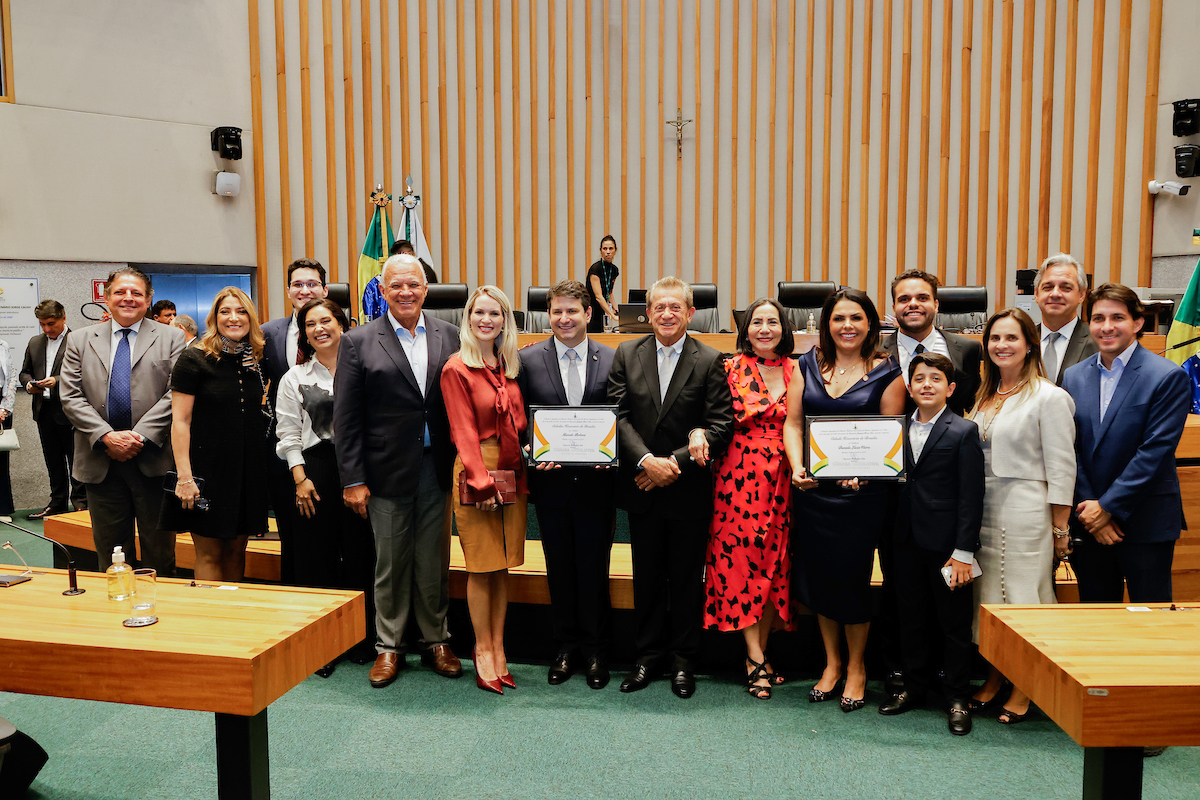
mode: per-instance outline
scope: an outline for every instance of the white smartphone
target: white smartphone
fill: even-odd
[[[977,560],[973,558],[971,565],[971,575],[973,580],[981,576],[982,572]],[[952,569],[950,566],[946,566],[941,569],[942,576],[947,586],[950,586],[952,574]]]

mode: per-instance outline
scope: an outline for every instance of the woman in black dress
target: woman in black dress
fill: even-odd
[[[603,333],[606,316],[616,322],[618,317],[617,310],[612,300],[615,284],[620,272],[618,267],[613,262],[617,248],[615,238],[607,234],[602,240],[600,246],[601,258],[590,266],[587,273],[586,283],[591,296],[591,316],[588,326],[588,332]]]
[[[865,706],[866,674],[864,655],[871,613],[870,584],[874,554],[884,523],[888,484],[853,480],[832,482],[803,477],[792,479],[798,490],[793,499],[794,586],[801,601],[817,616],[827,660],[822,677],[810,693],[810,703],[831,699],[843,672],[840,643],[844,626],[848,653],[845,688],[839,704],[844,712],[856,710]],[[819,346],[800,356],[799,365],[804,381],[803,410],[806,417],[829,415],[898,415],[904,413],[905,387],[898,362],[880,349],[880,320],[870,297],[857,289],[842,289],[827,298],[822,310]],[[791,463],[803,464],[803,446],[789,439],[788,457]]]
[[[244,577],[246,544],[250,534],[262,534],[267,530],[266,440],[269,418],[264,406],[265,384],[260,367],[264,341],[252,300],[237,287],[226,287],[217,294],[207,319],[207,329],[198,347],[185,348],[172,371],[172,444],[178,478],[174,495],[179,501],[166,503],[162,524],[165,530],[191,531],[196,553],[195,578],[208,581],[239,581]]]

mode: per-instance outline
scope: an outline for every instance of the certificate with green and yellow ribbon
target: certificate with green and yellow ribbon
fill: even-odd
[[[588,405],[584,406],[531,406],[529,410],[529,463],[533,465],[550,462],[570,466],[618,465],[617,421],[618,405]]]
[[[806,416],[806,467],[810,476],[819,479],[842,479],[903,480],[905,472],[904,435],[907,416],[847,416]]]

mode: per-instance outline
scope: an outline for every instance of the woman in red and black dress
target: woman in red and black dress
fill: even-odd
[[[761,298],[748,307],[737,338],[739,352],[726,360],[727,379],[733,398],[735,425],[732,443],[715,461],[714,511],[707,557],[705,627],[725,631],[742,631],[747,647],[747,691],[756,698],[769,699],[772,686],[783,681],[772,672],[765,651],[772,628],[792,628],[789,594],[791,565],[788,545],[792,471],[784,450],[785,423],[792,423],[798,431],[802,421],[803,378],[790,355],[794,347],[791,326],[776,300]]]

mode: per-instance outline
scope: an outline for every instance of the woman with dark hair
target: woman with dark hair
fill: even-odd
[[[351,659],[362,664],[375,658],[374,559],[374,540],[369,522],[342,502],[342,481],[338,471],[333,438],[333,387],[340,341],[349,324],[339,304],[325,297],[308,301],[297,313],[298,347],[304,360],[282,376],[276,401],[277,455],[288,463],[295,486],[295,512],[291,548],[294,560],[295,580],[299,586],[361,590],[366,596],[367,638],[353,649]],[[322,678],[332,674],[335,661],[317,671]]]
[[[600,244],[600,259],[592,264],[587,271],[586,284],[591,296],[591,316],[588,326],[588,333],[603,333],[606,316],[616,322],[618,314],[612,299],[615,285],[620,273],[619,269],[613,261],[617,248],[615,238],[611,235],[605,235]]]
[[[982,381],[971,417],[977,423],[985,460],[985,498],[978,559],[983,574],[973,583],[977,603],[1037,604],[1056,603],[1052,573],[1055,554],[1062,558],[1069,550],[1069,518],[1073,503],[1076,472],[1074,402],[1069,394],[1045,378],[1036,326],[1026,312],[1012,307],[993,314],[982,333],[985,352]],[[1006,698],[1002,674],[994,667],[971,703],[973,712],[1003,704],[998,720],[1005,724],[1019,723],[1028,715],[1029,697],[1014,686]]]
[[[783,682],[771,669],[766,650],[769,635],[774,628],[792,628],[790,601],[791,562],[789,548],[792,467],[783,449],[789,427],[797,437],[802,424],[801,398],[805,383],[790,355],[795,344],[791,325],[779,304],[774,299],[760,298],[748,307],[737,336],[738,353],[725,360],[726,379],[733,397],[734,431],[730,446],[714,460],[714,505],[706,565],[704,623],[706,628],[742,632],[747,647],[746,668],[747,691],[757,699],[770,699],[772,686]]]
[[[196,553],[194,572],[198,581],[240,581],[244,576],[247,537],[267,531],[267,450],[265,445],[270,419],[264,405],[266,389],[260,365],[265,344],[253,302],[241,289],[230,286],[218,292],[207,318],[207,329],[198,347],[185,348],[171,372],[172,414],[171,438],[177,474],[174,503],[168,500],[164,507],[161,529],[191,532]]]
[[[866,674],[864,655],[872,609],[870,587],[874,554],[885,520],[888,485],[855,479],[818,482],[797,471],[792,480],[799,491],[794,495],[793,534],[799,600],[817,615],[827,661],[822,677],[809,694],[810,703],[829,700],[842,677],[841,632],[844,627],[849,658],[840,706],[847,713],[865,706]],[[803,407],[806,416],[843,415],[903,415],[906,389],[898,362],[880,349],[880,320],[870,297],[860,290],[844,288],[828,297],[821,311],[822,324],[818,346],[801,356],[798,364],[804,380]],[[788,459],[794,464],[803,464],[803,443],[800,435],[786,439]]]

